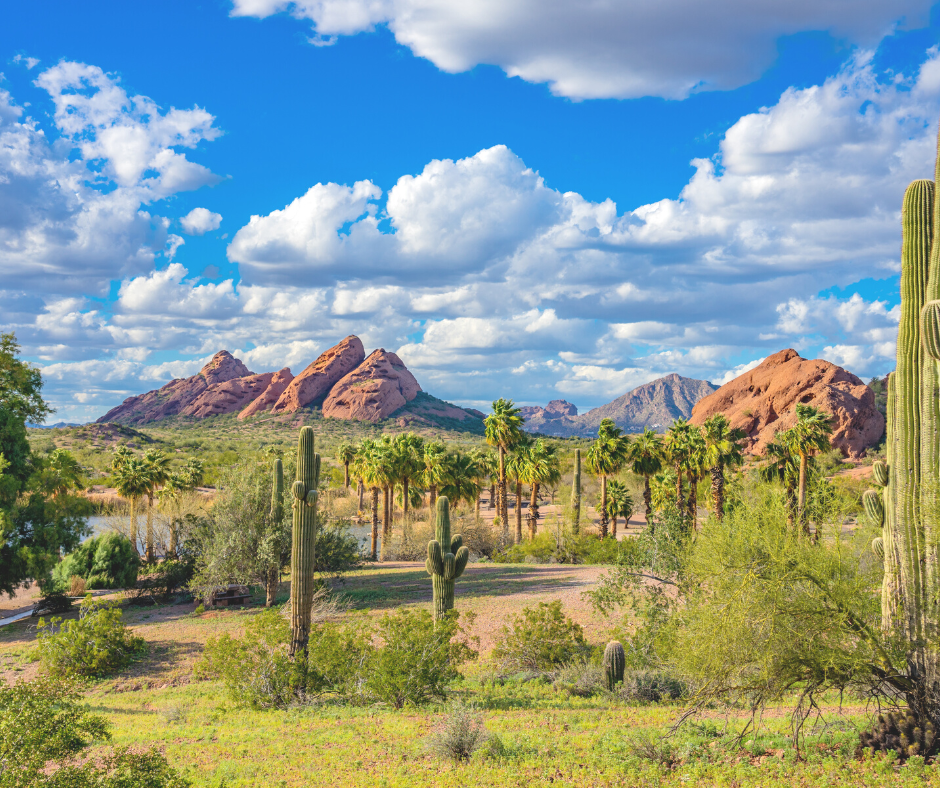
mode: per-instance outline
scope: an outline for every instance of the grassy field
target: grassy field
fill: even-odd
[[[477,614],[471,633],[480,639],[480,660],[468,664],[452,694],[474,704],[502,743],[498,752],[456,767],[429,754],[424,740],[447,713],[442,705],[399,711],[377,706],[361,708],[325,704],[284,711],[254,711],[233,707],[219,682],[195,680],[192,669],[208,636],[223,632],[237,633],[258,608],[196,612],[194,604],[125,609],[125,620],[148,642],[148,655],[116,677],[89,686],[88,703],[112,722],[116,745],[155,745],[198,786],[419,786],[457,783],[468,786],[683,786],[694,785],[745,786],[796,785],[817,786],[940,785],[940,772],[933,767],[897,769],[884,759],[859,761],[852,757],[859,727],[870,722],[870,712],[858,701],[831,699],[826,726],[810,721],[806,748],[799,759],[789,743],[790,719],[787,709],[770,709],[758,731],[737,741],[727,733],[741,731],[749,716],[742,711],[713,710],[685,725],[668,741],[664,736],[683,709],[674,703],[636,705],[604,697],[578,698],[556,691],[548,681],[494,680],[490,653],[501,624],[530,604],[559,599],[568,614],[582,625],[590,642],[603,643],[621,622],[602,618],[583,597],[605,571],[602,567],[582,566],[473,564],[457,584],[457,609]],[[337,590],[345,594],[351,609],[342,615],[376,617],[393,608],[429,605],[431,588],[422,565],[396,562],[351,573]],[[7,680],[34,675],[38,667],[32,659],[35,619],[0,628],[0,669]],[[4,609],[16,608],[17,601],[3,600]],[[645,748],[653,758],[637,755]]]

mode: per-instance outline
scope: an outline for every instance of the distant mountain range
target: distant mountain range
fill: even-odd
[[[575,406],[563,400],[554,400],[545,407],[524,407],[521,414],[526,420],[524,427],[526,431],[561,437],[595,437],[602,418],[609,418],[628,433],[642,432],[647,427],[661,431],[678,418],[690,418],[695,403],[717,390],[717,386],[707,381],[686,378],[674,373],[635,388],[609,403],[579,415]]]

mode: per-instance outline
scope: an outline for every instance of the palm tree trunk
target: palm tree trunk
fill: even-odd
[[[357,487],[358,499],[358,505],[357,510],[361,513],[363,506],[364,502],[365,486],[362,479],[359,479]]]
[[[521,507],[522,497],[522,484],[517,478],[516,482],[515,505],[515,517],[516,521],[515,542],[517,544],[521,543],[522,539],[522,511]]]
[[[607,510],[607,476],[602,474],[601,493],[601,511],[600,515],[601,537],[605,539],[608,535],[608,528],[609,520]]]
[[[789,527],[794,527],[796,522],[797,508],[797,500],[796,491],[791,484],[787,485],[785,481],[785,496],[787,512],[787,523]]]
[[[537,532],[537,522],[539,514],[538,502],[539,484],[535,483],[531,485],[531,490],[529,512],[529,518],[530,538],[534,539]]]
[[[344,488],[347,494],[349,490],[350,486],[349,464],[347,461],[344,465]]]
[[[481,517],[481,495],[478,489],[476,496],[475,507],[475,518],[478,522]]]
[[[724,512],[724,479],[723,466],[719,463],[711,468],[711,482],[713,504],[715,516],[720,522],[723,518]]]
[[[618,533],[618,518],[615,514],[612,518],[612,525],[611,534],[613,539],[616,540]]]
[[[146,526],[146,559],[147,563],[153,563],[154,559],[154,544],[153,521],[153,492],[148,492],[148,504]]]
[[[678,463],[675,464],[676,480],[676,504],[680,517],[684,516],[685,502],[683,494],[683,475],[681,467]]]
[[[374,562],[377,558],[378,523],[379,519],[379,487],[372,487],[371,535],[371,558]]]
[[[499,451],[498,480],[499,482],[499,508],[498,512],[502,525],[504,539],[508,541],[509,536],[508,507],[506,488],[505,461],[505,448],[500,444]]]
[[[696,530],[697,526],[697,489],[698,477],[694,474],[690,474],[689,481],[688,512],[688,520],[690,521],[692,530]]]
[[[135,553],[139,556],[138,541],[137,512],[137,500],[136,496],[131,496],[130,501],[130,505],[131,509],[130,514],[130,541],[134,548]]]
[[[392,518],[391,504],[393,500],[393,488],[389,486],[385,486],[384,491],[384,500],[383,523],[381,551],[381,561],[385,560],[387,544],[389,542],[391,533],[391,516]]]
[[[644,475],[644,501],[646,509],[646,519],[647,527],[652,530],[653,526],[653,513],[651,489],[650,479],[650,475]]]
[[[805,534],[809,535],[809,525],[806,517],[805,508],[806,496],[807,474],[808,456],[805,452],[800,454],[799,479],[798,496],[797,513],[800,524],[803,529]]]
[[[407,517],[409,506],[409,485],[410,481],[407,477],[403,481],[403,522]]]
[[[496,503],[496,484],[491,482],[490,489],[490,496],[488,504],[488,508],[491,509],[495,507]]]

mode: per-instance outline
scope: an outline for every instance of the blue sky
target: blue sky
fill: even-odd
[[[580,4],[547,0],[480,0],[472,4],[425,0],[210,0],[206,2],[6,4],[0,41],[0,329],[15,331],[27,357],[43,367],[57,420],[91,421],[126,397],[194,372],[216,351],[227,347],[258,372],[289,366],[296,372],[349,332],[401,355],[428,392],[476,407],[502,395],[530,404],[563,397],[586,409],[669,372],[721,382],[784,346],[839,363],[865,378],[893,368],[901,196],[910,179],[933,176],[940,90],[938,9],[921,0],[800,0],[703,4],[690,0]]]

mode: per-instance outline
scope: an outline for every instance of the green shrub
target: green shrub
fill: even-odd
[[[90,595],[82,602],[79,620],[64,622],[60,617],[53,617],[48,624],[40,617],[37,632],[37,648],[41,665],[49,674],[57,676],[74,676],[101,677],[118,671],[144,650],[145,646],[143,639],[135,635],[122,623],[122,611],[111,604],[93,600]]]
[[[618,540],[610,538],[601,538],[595,534],[583,533],[576,536],[564,534],[559,541],[552,532],[543,531],[534,538],[509,547],[496,553],[492,558],[499,563],[523,563],[527,562],[602,565],[612,565],[632,560],[633,555],[637,552],[637,540],[633,538]]]
[[[136,597],[138,601],[148,600],[153,601],[166,600],[175,592],[186,587],[193,577],[195,566],[191,556],[176,560],[170,559],[147,567],[147,573],[138,577],[136,585]]]
[[[537,671],[547,671],[586,656],[591,650],[585,640],[582,628],[563,613],[560,600],[549,603],[540,603],[534,608],[525,608],[520,615],[514,618],[509,627],[502,626],[500,638],[493,651],[493,656],[503,669],[514,671],[524,670]]]
[[[107,741],[110,737],[106,719],[89,713],[87,707],[79,704],[81,695],[76,685],[59,679],[42,677],[0,688],[0,787],[5,788],[31,788],[36,785],[60,788],[183,788],[190,784],[175,772],[158,751],[131,752],[123,749],[107,752],[80,765],[74,761],[93,741]]]
[[[360,635],[348,628],[344,631],[330,623],[315,623],[311,629],[307,660],[294,661],[287,655],[290,638],[290,624],[279,610],[268,609],[253,617],[246,627],[242,638],[234,638],[227,634],[209,639],[196,672],[205,677],[213,676],[222,679],[232,700],[238,705],[257,709],[290,707],[327,695],[349,700],[355,699],[360,685],[363,669],[371,649],[367,636]]]
[[[468,761],[474,753],[485,746],[492,735],[486,730],[482,716],[471,707],[457,700],[450,708],[440,723],[426,741],[427,750],[440,758],[457,762]]]
[[[347,519],[323,525],[317,529],[315,549],[316,571],[323,574],[338,575],[355,568],[362,562],[359,551],[359,543],[356,537],[350,533],[350,524]]]
[[[88,540],[80,545],[53,569],[53,581],[55,589],[68,592],[72,576],[78,576],[86,581],[86,587],[93,589],[107,589],[130,588],[135,585],[140,561],[135,549],[125,537],[116,533],[106,533]]]
[[[451,611],[444,620],[436,622],[427,610],[409,611],[403,610],[392,614],[386,614],[379,623],[377,633],[384,642],[384,647],[375,650],[368,665],[365,689],[371,696],[398,709],[406,705],[420,705],[433,699],[446,697],[446,688],[460,676],[456,668],[464,661],[475,658],[476,654],[465,641],[458,638],[463,632],[459,624],[459,614]]]

